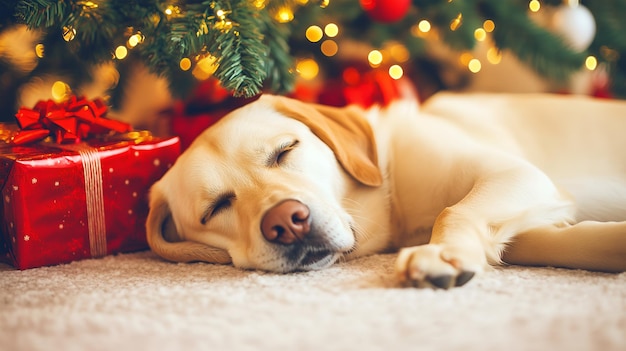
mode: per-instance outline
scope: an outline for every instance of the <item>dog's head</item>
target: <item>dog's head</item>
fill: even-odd
[[[340,108],[309,104],[282,97],[266,95],[258,100],[231,113],[201,134],[168,172],[151,189],[147,233],[148,242],[153,251],[166,259],[179,262],[202,261],[216,263],[232,263],[236,266],[282,272],[323,268],[332,264],[345,253],[353,250],[359,238],[350,214],[344,205],[346,192],[355,187],[374,187],[382,184],[372,132],[362,110],[354,107]]]

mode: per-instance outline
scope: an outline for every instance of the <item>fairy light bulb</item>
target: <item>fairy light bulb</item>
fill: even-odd
[[[287,23],[293,20],[294,19],[294,15],[292,9],[288,7],[284,6],[280,8],[279,8],[275,16],[275,19],[280,23]]]
[[[428,33],[431,29],[431,25],[429,21],[425,20],[421,20],[418,24],[418,29],[423,33]]]
[[[127,48],[124,46],[118,46],[115,50],[115,57],[120,60],[125,59],[128,53],[128,52]]]
[[[339,27],[334,23],[328,23],[324,28],[324,33],[329,37],[333,38],[337,36],[339,32]]]
[[[540,10],[541,6],[540,2],[537,0],[531,0],[528,6],[530,11],[533,12],[537,12]]]
[[[494,31],[495,29],[495,23],[493,20],[487,19],[489,20],[485,20],[483,24],[483,28],[486,32],[490,33]]]
[[[368,61],[371,67],[379,67],[383,60],[383,56],[381,52],[378,50],[373,50],[369,52],[368,57]]]
[[[480,42],[484,41],[487,37],[487,32],[482,28],[477,28],[474,32],[474,36],[476,40]]]
[[[191,67],[191,60],[188,58],[182,58],[179,64],[180,69],[184,71],[188,71]]]
[[[40,43],[35,46],[35,51],[36,55],[38,58],[42,58],[44,57],[45,49],[44,44]]]
[[[299,60],[296,64],[296,70],[303,79],[308,80],[312,80],[318,76],[319,70],[319,66],[315,60],[307,58],[309,59],[305,59]]]
[[[474,58],[469,61],[468,68],[472,73],[477,73],[481,71],[482,65],[479,59]]]
[[[597,60],[595,56],[590,55],[590,56],[587,57],[585,61],[585,66],[588,70],[592,71],[596,69],[598,64]]]
[[[337,54],[338,50],[338,46],[336,42],[332,40],[328,39],[330,40],[326,40],[322,43],[320,48],[322,53],[327,57],[331,57]]]
[[[392,65],[389,69],[388,73],[391,78],[396,80],[400,79],[403,75],[403,70],[401,66],[397,65]]]
[[[462,14],[463,13],[459,13],[451,22],[449,26],[451,31],[455,31],[461,26],[463,17]]]
[[[309,27],[308,27],[305,33],[306,38],[311,42],[315,43],[321,40],[323,36],[323,32],[321,28],[319,26],[313,25]]]
[[[62,102],[66,100],[71,94],[71,90],[70,86],[66,83],[62,81],[55,81],[51,87],[51,91],[52,99],[57,102]]]
[[[63,39],[67,42],[68,42],[72,40],[76,37],[76,29],[71,26],[64,26],[63,29],[63,35],[62,33]]]

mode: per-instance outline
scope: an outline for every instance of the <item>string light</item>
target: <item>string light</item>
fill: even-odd
[[[461,26],[463,17],[462,14],[463,13],[459,13],[456,18],[453,19],[450,24],[450,29],[451,31],[455,31]]]
[[[484,30],[489,33],[493,32],[495,29],[495,22],[492,20],[489,19],[484,21],[483,26]]]
[[[533,12],[537,12],[540,10],[541,6],[540,2],[537,0],[531,0],[528,6],[530,11]]]
[[[296,70],[303,79],[310,80],[314,79],[318,75],[319,71],[319,67],[316,61],[312,59],[308,58],[300,60],[296,63]]]
[[[313,25],[309,27],[308,27],[305,33],[306,38],[310,41],[314,43],[320,41],[323,36],[323,32],[322,30],[319,26]]]
[[[219,66],[217,59],[215,56],[208,54],[197,58],[197,62],[196,65],[192,71],[192,75],[199,80],[205,80],[212,76]]]
[[[52,99],[57,102],[62,102],[66,100],[71,94],[71,90],[70,86],[66,83],[62,81],[55,81],[51,87],[51,91]]]
[[[91,1],[85,1],[81,3],[78,3],[84,7],[82,8],[87,8],[91,9],[98,8],[98,4],[95,3]]]
[[[426,33],[430,31],[431,29],[431,25],[429,21],[425,20],[421,20],[418,24],[418,28],[420,32]]]
[[[482,28],[477,28],[474,32],[474,36],[476,40],[481,42],[485,40],[487,36],[487,32]]]
[[[40,43],[35,46],[35,52],[37,57],[42,58],[44,57],[44,44],[43,44]]]
[[[478,59],[474,58],[469,61],[468,68],[472,73],[477,73],[481,70],[482,66],[480,61]]]
[[[374,68],[379,66],[382,62],[383,61],[383,57],[382,53],[378,50],[373,50],[369,52],[368,57],[368,61],[370,65],[370,66]]]
[[[326,56],[330,57],[336,55],[338,51],[338,46],[336,42],[332,40],[325,40],[321,45],[320,49],[322,53]]]
[[[324,29],[324,32],[327,36],[332,38],[337,36],[339,32],[339,27],[334,23],[330,23],[326,25]]]
[[[260,10],[266,7],[266,1],[264,0],[254,0],[254,2],[253,3],[256,8]]]
[[[184,71],[188,71],[191,67],[191,60],[188,58],[183,58],[179,63],[179,67]]]
[[[127,48],[124,46],[118,46],[115,50],[115,57],[120,60],[124,59],[127,56],[128,52]]]
[[[63,35],[62,33],[63,39],[67,42],[68,42],[72,40],[76,37],[76,29],[71,26],[64,26],[63,29]]]
[[[279,8],[275,16],[275,19],[280,23],[287,23],[293,20],[294,19],[294,15],[292,9],[288,7],[284,6],[280,8]]]
[[[388,71],[391,78],[396,80],[401,78],[403,75],[403,70],[401,66],[397,65],[392,65],[389,69],[389,71]]]
[[[596,57],[592,56],[588,56],[585,61],[585,65],[588,70],[592,71],[596,69],[597,67],[597,61]]]

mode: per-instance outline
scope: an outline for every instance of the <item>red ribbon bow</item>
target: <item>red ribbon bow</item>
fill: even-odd
[[[52,100],[38,102],[33,109],[21,107],[16,114],[17,121],[21,129],[13,138],[13,144],[20,145],[40,140],[50,135],[54,137],[57,143],[76,143],[90,136],[112,131],[120,132],[129,132],[132,128],[128,123],[103,118],[108,109],[101,99],[88,100],[83,97],[72,96],[69,100],[61,103],[56,103]]]

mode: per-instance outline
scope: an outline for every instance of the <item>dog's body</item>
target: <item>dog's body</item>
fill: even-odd
[[[440,94],[421,107],[412,102],[400,101],[384,109],[335,108],[301,103],[287,98],[267,96],[234,112],[203,133],[151,191],[151,211],[147,222],[148,240],[154,251],[172,261],[203,261],[234,264],[239,267],[282,272],[324,268],[338,260],[401,248],[395,267],[400,281],[417,286],[458,287],[491,264],[507,263],[557,266],[608,271],[626,271],[626,103],[549,95],[462,95]]]

